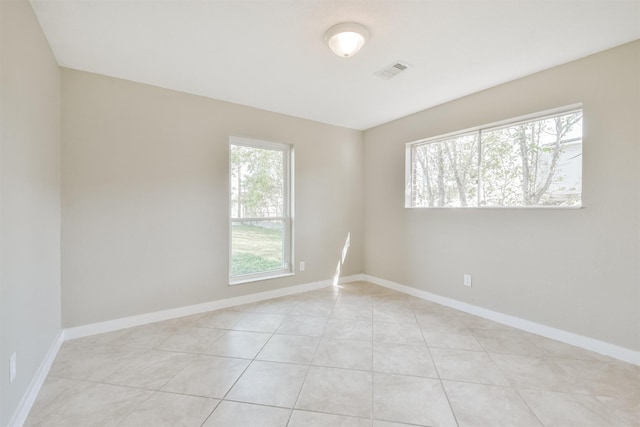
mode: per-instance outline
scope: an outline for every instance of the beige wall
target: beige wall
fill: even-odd
[[[62,69],[62,214],[63,325],[70,327],[332,278],[348,232],[352,235],[352,245],[342,275],[362,273],[362,132],[355,131],[122,80],[68,69]],[[296,276],[228,287],[228,140],[230,134],[293,144],[295,152],[295,261],[306,261],[306,271]]]
[[[398,120],[366,131],[364,136],[365,192],[365,270],[368,274],[504,313],[640,351],[640,214],[639,205],[640,183],[639,169],[640,125],[640,41],[629,44],[514,81]],[[583,210],[488,209],[403,209],[405,143],[424,138],[582,101],[584,110]],[[473,288],[462,286],[464,272],[473,274]]]
[[[0,385],[0,426],[8,422],[61,327],[85,324],[332,278],[348,231],[353,240],[342,275],[365,273],[640,351],[640,124],[640,42],[636,42],[469,96],[363,132],[355,131],[84,72],[58,68],[27,1],[4,0],[0,2],[1,39],[0,148]],[[445,210],[410,210],[403,208],[405,142],[577,102],[584,103],[584,210]],[[293,277],[228,287],[228,135],[248,136],[295,145],[296,261],[306,261],[307,271]],[[8,358],[15,351],[18,355],[18,378],[9,385]],[[474,287],[462,287],[463,273],[473,274]],[[62,135],[62,197],[60,193],[60,131]]]
[[[1,378],[0,425],[7,425],[60,329],[60,203],[59,70],[30,6],[27,1],[1,0],[0,5],[1,42],[0,47],[0,173],[1,177],[0,196],[1,207],[0,212],[0,368]],[[15,352],[17,356],[17,375],[14,383],[9,383],[9,356]]]
[[[68,69],[59,70],[29,4],[23,0],[1,0],[0,5],[1,38],[0,87],[0,426],[8,423],[62,325],[74,326],[332,278],[348,231],[353,241],[342,275],[361,272],[640,351],[640,123],[640,42],[629,44],[424,111],[362,133],[200,97]],[[577,102],[584,103],[584,210],[445,210],[409,210],[403,208],[405,142]],[[228,135],[248,136],[295,145],[296,262],[306,260],[307,270],[293,277],[228,287]],[[9,385],[8,359],[15,351],[18,356],[18,377]],[[60,131],[62,135],[62,243],[60,232]],[[462,287],[462,273],[473,273],[474,287]],[[61,295],[61,265],[64,287]]]

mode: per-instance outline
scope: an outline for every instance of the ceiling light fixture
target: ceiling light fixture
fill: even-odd
[[[330,28],[326,33],[324,39],[327,44],[335,54],[341,57],[350,57],[356,54],[363,46],[369,37],[369,31],[363,25],[351,22],[347,22],[338,24]]]

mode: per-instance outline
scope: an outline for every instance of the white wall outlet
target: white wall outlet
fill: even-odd
[[[13,353],[10,358],[10,382],[11,384],[14,380],[16,376],[17,371],[16,366],[16,353]]]
[[[464,280],[463,282],[464,286],[471,287],[472,285],[472,276],[468,274],[464,274]]]
[[[299,264],[299,270],[300,272],[304,272],[306,267],[304,260],[303,262],[302,260]]]

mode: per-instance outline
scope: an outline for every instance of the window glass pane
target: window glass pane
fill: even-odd
[[[582,109],[538,117],[534,119],[517,121],[504,125],[486,125],[475,130],[407,145],[408,158],[406,180],[406,207],[471,207],[475,206],[496,207],[581,207],[582,181]]]
[[[414,207],[458,207],[475,206],[477,202],[478,141],[477,133],[473,133],[413,146],[412,161],[412,190]]]
[[[552,117],[509,126],[481,131],[482,150],[480,190],[480,206],[581,206],[582,156],[582,112],[578,111]]]
[[[285,153],[280,150],[231,144],[230,148],[231,152],[231,218],[257,218],[282,217],[286,215],[284,204],[284,159]]]
[[[283,252],[284,230],[285,225],[284,221],[262,220],[258,221],[232,221],[232,276],[236,276],[285,269]]]

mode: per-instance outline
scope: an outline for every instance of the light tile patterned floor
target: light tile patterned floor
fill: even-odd
[[[30,426],[127,426],[131,427],[184,426],[204,427],[337,426],[388,427],[409,426],[640,426],[640,368],[371,284],[356,282],[340,286],[74,340],[64,343],[25,425]]]

